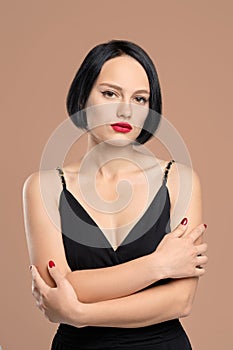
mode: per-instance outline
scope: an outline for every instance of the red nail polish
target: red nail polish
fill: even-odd
[[[55,263],[51,260],[49,262],[49,266],[50,268],[55,267]]]
[[[207,224],[204,224],[205,228],[207,228]]]
[[[186,225],[188,221],[187,217],[186,219],[185,217],[181,222],[182,225]]]

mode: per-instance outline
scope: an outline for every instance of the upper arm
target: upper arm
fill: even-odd
[[[191,174],[192,180],[192,184],[190,196],[190,200],[184,213],[184,217],[188,217],[188,227],[186,233],[187,234],[193,230],[198,225],[203,223],[203,219],[202,200],[202,193],[200,179],[197,173],[192,169],[188,169],[187,172]],[[198,243],[202,242],[202,236],[200,236],[196,241],[196,243]]]
[[[202,193],[200,179],[196,171],[188,167],[178,165],[178,171],[183,174],[180,174],[180,178],[183,179],[180,184],[179,190],[180,194],[180,203],[178,199],[176,204],[177,208],[173,211],[179,224],[183,217],[187,217],[188,221],[188,227],[185,233],[187,235],[197,226],[203,222],[202,214]],[[172,281],[174,286],[176,294],[181,294],[183,297],[189,313],[195,294],[196,289],[198,281],[198,277],[187,278],[179,279]],[[203,237],[201,236],[196,240],[195,244],[199,244],[203,241]]]
[[[168,177],[168,183],[170,188],[171,206],[171,230],[174,230],[180,223],[183,218],[186,217],[188,218],[188,227],[186,233],[187,234],[197,226],[203,222],[202,201],[202,192],[200,180],[199,176],[196,171],[191,168],[180,163],[174,163],[175,167],[171,169],[171,175],[173,176]],[[200,237],[199,241],[200,243],[201,239]]]
[[[47,269],[49,259],[50,260],[54,260],[59,267],[60,270],[65,276],[70,270],[66,260],[61,231],[60,216],[56,200],[54,194],[54,185],[56,180],[51,181],[53,174],[45,171],[43,172],[36,172],[30,175],[25,181],[23,185],[23,207],[25,230],[29,254],[30,260],[30,264],[34,264],[38,269],[43,279],[51,286],[56,286],[52,278],[51,278]]]

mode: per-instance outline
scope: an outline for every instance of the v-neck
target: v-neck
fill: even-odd
[[[85,213],[89,219],[90,219],[94,226],[96,226],[105,241],[109,246],[109,249],[115,253],[119,253],[118,252],[124,244],[124,242],[128,239],[130,235],[132,235],[136,227],[144,218],[148,211],[152,206],[155,202],[158,196],[162,189],[163,188],[165,187],[166,191],[166,196],[169,195],[168,190],[168,189],[165,182],[162,182],[161,186],[155,194],[151,202],[146,210],[135,224],[130,230],[125,237],[122,242],[118,245],[116,249],[114,249],[112,245],[102,230],[96,222],[87,211],[74,195],[65,187],[61,192],[61,194],[63,193],[68,193],[74,201]],[[60,197],[61,199],[61,195],[60,194]]]

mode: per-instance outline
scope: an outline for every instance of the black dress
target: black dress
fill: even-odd
[[[174,160],[171,160],[167,165],[164,174],[161,186],[146,211],[141,218],[116,250],[115,251],[99,227],[73,195],[67,190],[63,170],[59,167],[56,168],[62,181],[63,189],[60,195],[59,208],[61,220],[62,235],[67,261],[72,271],[76,270],[101,268],[123,263],[151,253],[155,250],[164,235],[170,232],[170,199],[168,189],[166,184],[168,172]],[[122,350],[190,350],[191,346],[187,336],[178,318],[157,324],[141,327],[134,328],[110,327],[99,327],[90,326],[79,328],[65,324],[60,324],[52,341],[51,350],[92,350],[96,349],[103,350],[111,350],[109,349]],[[167,283],[169,279],[156,282],[141,290],[149,288],[156,285]]]

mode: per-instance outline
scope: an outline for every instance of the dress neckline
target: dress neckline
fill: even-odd
[[[168,189],[166,184],[163,180],[163,182],[160,187],[156,192],[152,200],[147,208],[140,218],[137,221],[127,234],[123,240],[117,247],[115,250],[113,246],[110,242],[100,227],[87,211],[74,195],[65,187],[61,192],[61,195],[63,192],[67,198],[67,193],[74,202],[77,205],[83,210],[94,226],[96,226],[105,241],[109,246],[109,249],[115,253],[118,253],[121,248],[122,246],[123,248],[124,243],[133,233],[137,225],[143,220],[145,216],[155,203],[157,198],[159,194],[162,190],[164,187],[166,190],[166,201],[168,196],[169,204],[170,202],[170,198]],[[164,204],[163,210],[165,209],[165,205]],[[163,211],[162,211],[160,215],[161,216]],[[60,194],[60,198],[61,200],[61,196]]]

